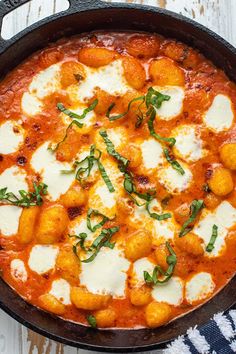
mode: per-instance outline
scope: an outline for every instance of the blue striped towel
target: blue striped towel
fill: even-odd
[[[198,327],[191,328],[187,331],[186,335],[179,337],[167,346],[167,347],[163,352],[163,354],[231,354],[236,353],[236,310],[231,310],[223,314],[223,313],[215,314],[213,318],[206,324],[198,328]]]

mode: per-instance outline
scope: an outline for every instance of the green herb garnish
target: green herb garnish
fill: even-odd
[[[171,218],[171,214],[170,213],[160,214],[155,213],[150,211],[150,205],[151,201],[148,201],[146,204],[146,209],[150,217],[155,219],[159,221],[164,220],[170,218]]]
[[[113,249],[115,245],[116,244],[110,242],[112,237],[115,233],[119,231],[119,227],[114,227],[112,228],[103,229],[98,237],[97,237],[89,248],[84,247],[84,243],[87,237],[87,233],[83,233],[77,236],[78,235],[68,235],[71,237],[75,237],[80,239],[80,240],[77,244],[73,246],[73,251],[78,258],[77,246],[78,247],[79,246],[85,251],[90,253],[94,252],[86,259],[80,261],[84,263],[89,263],[93,261],[96,257],[102,247],[107,247]],[[82,248],[81,246],[82,243]]]
[[[48,186],[43,183],[38,184],[34,183],[33,182],[34,191],[32,192],[27,192],[23,190],[19,190],[18,192],[20,196],[20,197],[16,196],[15,194],[11,192],[7,192],[8,187],[0,189],[0,201],[8,203],[14,205],[24,207],[38,206],[42,205],[43,201],[43,196],[47,194],[47,187]]]
[[[128,114],[130,110],[133,103],[139,101],[141,101],[141,104],[140,104],[138,109],[139,111],[139,117],[142,113],[140,109],[141,106],[145,101],[145,96],[141,96],[136,98],[135,98],[130,101],[128,105],[127,110],[123,113],[116,115],[111,115],[111,112],[114,107],[115,107],[115,103],[113,103],[110,105],[106,114],[106,117],[109,118],[110,121],[114,121],[122,118],[127,114]]]
[[[170,154],[169,150],[166,148],[162,151],[164,151],[165,156],[167,160],[176,171],[182,175],[186,174],[185,173],[184,169],[182,167],[178,162],[178,161],[171,157]]]
[[[96,318],[92,315],[88,315],[87,317],[87,321],[92,328],[96,328],[97,326]]]
[[[108,154],[115,158],[119,163],[121,163],[124,168],[127,168],[129,163],[129,160],[119,154],[115,149],[114,145],[110,139],[109,139],[106,131],[105,130],[101,130],[99,133],[100,135],[103,139],[106,145],[107,150]]]
[[[147,285],[156,285],[166,283],[172,277],[177,262],[177,258],[175,253],[171,246],[170,246],[169,242],[166,242],[166,246],[170,254],[168,255],[166,259],[166,263],[168,264],[168,268],[166,272],[158,265],[154,268],[153,273],[151,276],[147,271],[144,271],[144,279]],[[159,278],[161,275],[161,279]]]
[[[204,201],[202,200],[194,200],[191,205],[190,208],[190,216],[188,220],[184,223],[179,234],[179,237],[183,237],[193,229],[193,226],[188,226],[190,225],[194,222],[198,214],[204,206]]]
[[[212,251],[214,248],[215,242],[217,238],[218,234],[218,226],[214,224],[212,228],[212,233],[211,238],[206,248],[207,253],[208,252],[212,252]]]
[[[173,147],[175,144],[176,143],[176,139],[171,137],[172,138],[166,138],[161,136],[155,132],[154,126],[154,122],[156,117],[156,113],[154,109],[150,112],[150,117],[148,121],[148,126],[150,134],[157,140],[161,142],[168,143],[170,147]]]
[[[67,138],[69,129],[74,125],[79,126],[77,127],[82,128],[83,126],[83,124],[79,121],[82,120],[87,116],[87,114],[90,112],[97,106],[98,102],[97,98],[90,106],[85,109],[81,115],[79,115],[66,108],[62,103],[58,103],[57,106],[58,110],[60,111],[72,119],[73,119],[71,123],[68,125],[64,138],[55,146],[56,147],[50,150],[53,150],[55,152],[58,148]]]
[[[75,172],[76,168],[77,169],[75,178],[82,184],[90,175],[92,169],[95,163],[97,163],[98,168],[103,179],[108,189],[111,193],[115,191],[114,187],[103,165],[100,160],[102,155],[102,153],[100,150],[96,149],[95,145],[90,146],[90,152],[88,156],[83,159],[83,160],[74,162],[75,169],[73,170],[65,171],[61,171],[63,174],[68,173]]]
[[[91,208],[88,210],[87,217],[87,226],[90,231],[94,232],[98,229],[102,227],[108,220],[111,220],[108,217],[101,213],[97,210]],[[102,220],[97,224],[96,225],[92,225],[92,220],[91,220],[93,216],[101,216],[102,218]]]

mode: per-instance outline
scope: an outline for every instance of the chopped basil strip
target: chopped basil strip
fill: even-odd
[[[127,110],[123,113],[116,115],[111,116],[111,112],[114,107],[115,107],[115,103],[113,103],[110,105],[106,114],[106,117],[109,118],[110,121],[114,121],[124,117],[130,110],[131,106],[134,102],[141,101],[141,103],[138,108],[139,114],[142,114],[140,107],[145,101],[145,96],[141,96],[136,98],[135,98],[130,101],[128,105]]]
[[[67,235],[71,238],[76,238],[80,240],[73,246],[73,250],[76,255],[77,253],[77,247],[80,246],[80,248],[84,250],[84,251],[88,251],[91,249],[87,249],[84,244],[87,237],[87,234],[85,233],[81,233],[78,235],[69,235],[71,234]]]
[[[87,320],[89,324],[92,328],[96,328],[97,326],[96,318],[92,315],[88,315],[90,316],[87,316]]]
[[[0,201],[14,205],[24,207],[38,206],[42,205],[43,201],[43,196],[47,194],[47,187],[48,186],[43,183],[38,184],[34,183],[33,182],[34,192],[27,192],[23,190],[19,190],[18,192],[20,196],[20,197],[16,196],[15,194],[11,192],[7,192],[7,187],[5,188],[0,189]]]
[[[183,237],[193,229],[193,225],[192,227],[191,225],[195,220],[202,208],[204,208],[204,201],[202,200],[194,200],[191,205],[190,208],[190,216],[188,220],[184,223],[179,234],[179,237]]]
[[[102,227],[108,220],[111,220],[108,217],[101,213],[97,210],[89,208],[87,215],[87,226],[90,231],[94,232],[98,229]],[[101,222],[93,226],[92,227],[92,223],[91,218],[94,216],[101,216],[102,218]]]
[[[215,242],[217,238],[218,234],[218,226],[214,224],[212,228],[212,233],[211,238],[206,248],[207,253],[208,252],[212,252],[212,251],[214,248]]]
[[[109,139],[106,131],[104,130],[103,130],[99,132],[100,135],[103,139],[106,145],[107,150],[108,154],[112,156],[126,168],[127,168],[128,164],[129,164],[129,160],[119,154],[115,149],[114,145],[110,139]]]
[[[168,255],[166,259],[166,263],[168,264],[168,268],[166,272],[158,265],[154,268],[153,273],[151,276],[147,271],[144,271],[144,279],[147,285],[156,285],[166,283],[172,276],[174,272],[175,267],[177,263],[177,259],[176,255],[174,251],[170,245],[169,242],[166,242],[166,246],[170,254]]]
[[[111,193],[115,191],[114,187],[103,165],[100,160],[102,154],[100,150],[96,149],[95,145],[90,146],[90,154],[82,160],[80,161],[75,161],[75,165],[77,169],[76,176],[75,178],[81,183],[83,183],[90,175],[92,169],[95,163],[97,163],[98,168],[105,183],[108,189]],[[63,174],[66,171],[62,171]],[[71,171],[67,171],[68,174]]]
[[[87,114],[93,110],[97,106],[98,102],[98,101],[96,98],[90,106],[85,109],[81,115],[79,115],[66,108],[62,103],[58,103],[57,105],[57,109],[74,120],[67,126],[66,133],[63,139],[58,143],[54,149],[51,150],[56,151],[61,144],[67,139],[69,129],[74,125],[79,126],[77,127],[82,128],[83,126],[83,124],[78,121],[81,120],[85,118]]]
[[[150,211],[150,203],[152,202],[147,202],[146,205],[146,209],[150,217],[155,219],[159,221],[164,220],[170,218],[171,218],[171,214],[170,213],[160,214],[154,213]]]
[[[169,144],[170,147],[173,147],[175,145],[176,141],[176,139],[174,138],[165,138],[156,133],[154,127],[154,122],[156,115],[156,113],[154,109],[152,109],[148,123],[148,126],[150,134],[157,140],[161,142],[165,142]]]
[[[94,251],[90,257],[84,260],[81,260],[81,262],[85,263],[89,263],[93,261],[96,257],[102,247],[107,247],[113,249],[115,245],[115,243],[112,243],[110,242],[112,237],[115,233],[119,231],[119,227],[115,227],[111,228],[105,229],[102,230],[100,235],[96,238],[90,248],[89,252],[92,251],[90,252]],[[77,251],[76,254],[77,256]]]
[[[184,169],[182,167],[178,162],[178,161],[174,159],[170,156],[169,151],[166,147],[164,150],[164,153],[167,160],[171,165],[179,174],[184,175],[185,173]]]
[[[146,94],[146,98],[145,100],[147,108],[148,108],[151,106],[156,107],[154,108],[159,109],[164,101],[169,101],[171,97],[169,95],[165,95],[157,91],[151,87],[148,89],[148,93]]]

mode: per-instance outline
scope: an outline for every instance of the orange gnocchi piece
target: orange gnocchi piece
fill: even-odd
[[[133,58],[128,58],[128,57],[123,59],[123,64],[125,77],[130,86],[137,90],[138,90],[142,89],[145,84],[146,77],[146,73],[144,68],[139,61]]]
[[[103,328],[114,327],[116,321],[117,315],[114,309],[110,308],[106,309],[95,312],[95,314],[96,322],[98,327]]]
[[[152,80],[155,85],[166,86],[164,85],[177,86],[184,86],[185,84],[185,78],[184,71],[178,66],[170,59],[166,58],[160,58],[162,59],[154,60],[151,62],[149,70],[150,76]]]
[[[147,58],[156,57],[158,54],[160,47],[160,40],[155,36],[135,35],[134,34],[129,40],[126,46],[126,48],[129,54],[137,58]]]
[[[18,239],[21,244],[26,244],[32,241],[34,236],[34,232],[36,220],[38,216],[40,209],[36,206],[34,207],[28,208],[24,208],[21,215],[19,224],[18,235]]]
[[[63,54],[57,49],[47,49],[40,54],[39,59],[40,65],[42,68],[46,68],[52,65],[57,63],[62,60],[63,56]]]
[[[171,312],[171,308],[168,304],[164,303],[159,303],[154,301],[147,305],[145,313],[146,320],[148,327],[153,328],[159,327],[165,324],[170,320],[172,311]]]
[[[82,63],[88,66],[96,68],[107,65],[117,58],[118,57],[118,53],[114,51],[103,48],[84,48],[79,51],[78,56],[78,60]]]
[[[72,302],[77,308],[85,310],[99,310],[103,308],[107,307],[108,304],[112,296],[108,295],[103,295],[93,294],[87,291],[86,289],[78,287],[72,287],[71,292],[71,300]]]
[[[83,80],[86,76],[83,66],[81,64],[74,61],[67,61],[69,62],[64,62],[61,66],[60,74],[61,78],[61,85],[64,89],[71,85],[75,84]]]
[[[65,312],[65,306],[52,295],[50,294],[44,294],[39,297],[39,302],[41,307],[45,310],[49,312],[53,313],[57,315],[63,315]]]
[[[125,254],[127,258],[133,261],[146,256],[151,252],[152,244],[152,239],[149,233],[145,230],[137,230],[139,231],[135,232],[128,237],[126,241],[125,250]]]
[[[80,264],[78,259],[73,252],[72,249],[71,245],[68,245],[60,249],[59,253],[56,260],[56,267],[57,269],[60,273],[62,277],[70,282],[77,283],[78,283],[79,279],[80,268]]]

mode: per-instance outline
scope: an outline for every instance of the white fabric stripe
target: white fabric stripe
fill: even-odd
[[[231,310],[230,309],[229,314],[233,321],[235,327],[236,329],[236,310]]]
[[[233,352],[236,352],[236,340],[235,340],[231,342],[230,346]]]
[[[200,354],[208,354],[210,350],[210,346],[206,340],[205,337],[200,334],[199,330],[195,327],[193,328],[189,328],[187,332],[188,337],[196,349]]]
[[[173,342],[166,347],[168,348],[164,350],[163,353],[164,354],[191,354],[191,352],[189,348],[184,342],[184,336],[180,336]]]
[[[214,315],[213,319],[216,323],[224,337],[229,341],[234,336],[236,332],[234,332],[234,331],[229,320],[224,316],[223,317],[222,313],[219,313]]]

